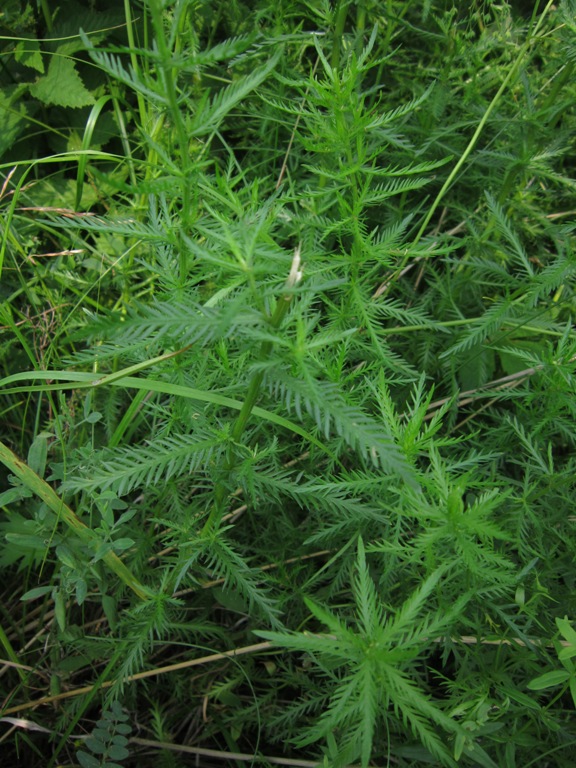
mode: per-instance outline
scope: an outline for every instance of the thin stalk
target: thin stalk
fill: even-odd
[[[264,651],[270,651],[279,654],[289,649],[276,646],[270,640],[262,642],[172,664],[143,671],[118,680],[105,680],[99,684],[89,685],[65,691],[55,695],[44,696],[35,700],[4,708],[3,715],[10,715],[66,699],[78,697],[91,692],[97,687],[101,690],[109,688],[121,681],[124,684],[197,666],[203,666],[214,662],[249,654],[254,654]],[[462,643],[466,645],[525,647],[526,643],[517,637],[488,639],[484,637],[466,636],[451,636],[449,640],[454,643]],[[532,643],[540,647],[553,647],[553,643],[549,639],[531,638]],[[442,636],[437,638],[430,638],[429,642],[444,644],[449,638]],[[563,647],[570,646],[566,641],[555,641]]]
[[[223,479],[218,482],[215,488],[214,499],[214,504],[202,531],[203,535],[217,530],[224,514],[226,498],[228,494],[226,480],[236,464],[237,460],[235,446],[241,439],[259,396],[264,375],[263,371],[258,371],[252,376],[244,402],[232,429],[230,438],[231,442],[223,469]],[[290,291],[301,278],[300,265],[300,246],[295,252],[290,273],[286,283],[287,293],[280,297],[269,323],[273,329],[279,328],[288,310],[292,295]],[[269,359],[273,348],[273,341],[267,341],[262,342],[259,356],[259,360],[263,362]]]
[[[161,667],[150,669],[125,677],[120,680],[112,679],[103,679],[104,675],[100,675],[101,682],[66,691],[53,695],[45,696],[38,699],[2,709],[2,715],[6,715],[19,712],[66,699],[85,695],[97,690],[107,689],[120,682],[123,684],[197,666],[202,666],[214,662],[236,657],[241,655],[257,653],[261,651],[273,649],[273,645],[269,640],[250,645],[241,647],[230,650]],[[113,667],[110,663],[105,671]]]
[[[130,49],[130,60],[136,76],[140,78],[140,68],[136,52],[136,45],[133,28],[133,23],[130,0],[124,0],[124,10],[126,22],[126,26],[128,41]],[[146,128],[148,123],[148,113],[145,99],[142,93],[136,91],[137,100],[140,117],[140,121],[143,128]]]
[[[118,127],[120,141],[121,141],[129,171],[130,180],[135,189],[137,185],[137,181],[128,132],[120,104],[119,97],[119,90],[116,84],[111,84],[112,103]]]
[[[555,0],[549,0],[536,25],[529,34],[515,62],[504,79],[500,87],[487,108],[467,146],[438,193],[422,223],[412,244],[413,248],[418,244],[427,228],[430,221],[440,203],[449,189],[474,148],[485,127],[488,120],[510,83],[517,73],[529,49],[541,26],[548,11]],[[398,271],[402,270],[410,258],[410,252],[408,252],[399,266]]]
[[[54,27],[52,17],[49,6],[48,0],[40,0],[40,5],[42,9],[42,12],[47,29],[50,35],[52,35]]]
[[[67,506],[54,490],[25,463],[0,441],[0,460],[25,486],[42,499],[53,512],[68,525],[85,544],[93,546],[101,543],[99,537],[84,523],[77,516],[71,508]],[[149,591],[132,573],[120,558],[115,553],[108,551],[102,558],[108,567],[140,598],[144,600],[149,599],[151,595]]]
[[[444,328],[470,325],[484,320],[482,316],[469,318],[449,321],[440,321],[435,323],[433,328],[429,325],[425,324],[400,326],[395,326],[379,329],[379,333],[386,335],[388,334],[393,335],[405,333],[429,330],[433,330],[436,328]],[[510,327],[514,330],[521,330],[549,336],[558,337],[563,336],[563,332],[527,325],[520,325],[509,322],[503,322],[503,327]]]
[[[355,48],[357,57],[361,56],[363,45],[363,39],[366,23],[366,9],[364,0],[359,0],[356,15],[356,44]],[[360,92],[360,82],[358,85],[358,89]]]
[[[335,70],[337,70],[339,65],[341,52],[341,45],[348,8],[349,0],[340,0],[336,13],[336,19],[334,28],[333,43],[331,61],[331,67]]]
[[[182,190],[182,201],[183,217],[185,221],[188,214],[190,196],[188,186],[188,175],[190,167],[190,159],[188,151],[188,139],[184,122],[178,101],[178,97],[175,84],[178,70],[172,65],[172,54],[168,46],[164,32],[164,26],[161,7],[157,0],[151,0],[150,7],[157,45],[160,56],[164,84],[169,107],[169,111],[175,126],[180,153],[180,159],[182,170],[183,185]]]
[[[23,682],[26,680],[26,675],[24,674],[24,670],[19,662],[19,659],[11,644],[9,639],[1,624],[0,625],[0,645],[3,649]]]
[[[167,750],[179,753],[195,755],[197,760],[201,757],[220,759],[230,765],[234,761],[249,763],[253,765],[257,763],[285,766],[289,768],[321,768],[321,762],[266,755],[209,749],[162,741],[157,741],[136,737],[130,737],[130,743],[159,750]]]

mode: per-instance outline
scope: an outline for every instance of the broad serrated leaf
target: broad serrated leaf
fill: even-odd
[[[20,41],[16,46],[14,54],[17,61],[23,65],[34,69],[44,75],[45,69],[41,53],[40,45],[38,40],[30,39],[31,40]]]
[[[26,90],[26,86],[15,86],[2,89],[0,89],[0,113],[2,121],[2,129],[0,132],[0,157],[12,147],[17,138],[28,124],[28,120],[30,113],[28,109],[19,97],[22,92]],[[2,260],[0,256],[0,265]]]
[[[30,86],[30,93],[40,101],[47,105],[55,105],[61,107],[79,108],[92,105],[95,101],[94,96],[85,86],[76,68],[73,60],[60,54],[56,54],[51,58],[46,76],[40,78]]]

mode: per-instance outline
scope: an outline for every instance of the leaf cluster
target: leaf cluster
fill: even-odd
[[[9,748],[33,765],[59,765],[77,726],[92,732],[75,756],[80,765],[151,764],[150,739],[126,743],[131,722],[146,730],[166,766],[185,765],[179,747],[232,761],[235,753],[326,765],[483,766],[571,765],[574,694],[574,507],[575,385],[573,194],[576,35],[572,2],[547,3],[527,14],[520,3],[376,2],[205,2],[91,3],[66,2],[1,11],[0,24],[8,43],[0,76],[0,106],[8,117],[0,143],[2,186],[0,397],[5,428],[0,445],[0,568],[9,590],[0,621],[0,640],[6,659],[5,716],[27,707],[31,682],[61,709],[37,709],[40,732],[19,725]],[[103,713],[94,730],[88,724],[96,697]],[[45,752],[46,731],[60,736]],[[33,156],[33,125],[41,137]]]

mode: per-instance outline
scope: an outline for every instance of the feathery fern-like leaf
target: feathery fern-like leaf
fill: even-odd
[[[194,118],[189,130],[191,136],[200,136],[213,132],[236,105],[260,85],[269,75],[278,63],[282,50],[277,50],[265,65],[255,69],[251,74],[242,77],[216,94],[210,101],[206,101]]]
[[[150,441],[145,446],[126,448],[118,448],[113,451],[106,450],[92,458],[90,468],[84,476],[79,472],[67,479],[63,485],[64,489],[73,492],[113,489],[120,497],[139,487],[145,487],[167,481],[171,478],[200,471],[203,475],[205,466],[223,445],[223,437],[206,431],[197,431],[195,434],[163,437]]]

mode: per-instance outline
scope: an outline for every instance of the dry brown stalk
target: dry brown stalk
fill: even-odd
[[[276,648],[269,640],[235,649],[144,671],[127,677],[122,680],[123,684],[163,674],[210,663],[267,650],[273,650],[278,653],[282,652],[282,648]],[[120,681],[114,680],[109,680],[102,683],[85,686],[3,709],[0,713],[3,716],[37,707],[69,698],[73,698],[91,692],[96,688],[105,689]],[[492,640],[471,636],[459,636],[449,638],[454,643],[528,647],[526,643],[518,638],[497,638]],[[540,647],[553,647],[553,642],[546,640],[534,639],[529,642]],[[435,643],[445,642],[448,638],[441,637],[431,640]],[[557,641],[563,647],[569,647],[570,643],[566,641]],[[327,639],[334,637],[330,635],[322,635]]]
[[[209,757],[222,760],[235,760],[245,762],[266,762],[274,765],[291,766],[295,768],[316,768],[322,763],[304,760],[267,756],[261,756],[253,754],[237,753],[174,744],[169,742],[159,742],[135,737],[130,739],[130,743],[142,746],[150,747],[156,749],[163,749],[178,752],[192,754],[198,756]]]

